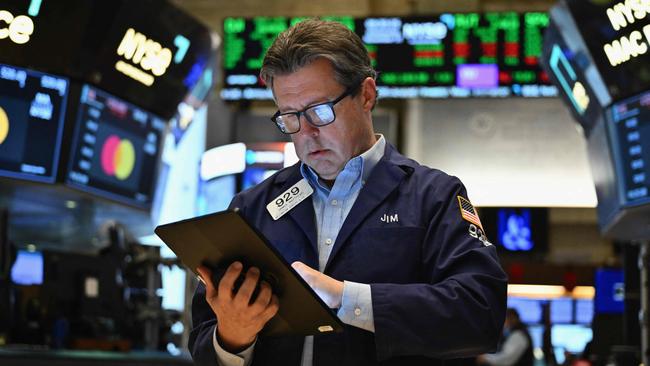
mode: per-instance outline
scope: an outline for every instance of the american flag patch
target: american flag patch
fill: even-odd
[[[465,220],[471,223],[476,225],[483,231],[482,225],[479,217],[474,207],[470,201],[461,196],[457,196],[459,204],[461,215]]]

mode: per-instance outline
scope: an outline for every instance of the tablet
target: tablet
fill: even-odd
[[[204,263],[215,265],[228,265],[236,260],[260,269],[263,278],[267,278],[279,300],[279,309],[277,314],[269,321],[261,332],[263,336],[284,335],[311,335],[343,331],[343,324],[321,299],[259,231],[249,224],[238,211],[227,210],[194,218],[158,226],[154,231],[177,256],[184,265],[198,276],[197,267]]]

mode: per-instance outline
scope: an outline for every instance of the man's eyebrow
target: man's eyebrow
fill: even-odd
[[[331,99],[327,97],[322,97],[318,98],[315,98],[317,99],[311,101],[301,108],[294,108],[290,106],[288,106],[285,108],[278,107],[278,109],[281,113],[285,113],[294,112],[299,110],[303,110],[312,106],[329,102]]]

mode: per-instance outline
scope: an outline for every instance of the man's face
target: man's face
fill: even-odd
[[[362,85],[361,92],[354,97],[348,96],[337,103],[334,107],[336,119],[333,123],[319,128],[312,126],[303,115],[300,119],[300,131],[291,135],[298,157],[318,173],[321,179],[333,181],[350,159],[362,153],[374,144],[375,139],[370,118],[370,110],[374,101],[370,101],[363,85],[372,84],[372,93],[374,93],[374,81],[368,77]],[[346,88],[335,80],[333,68],[329,60],[320,58],[292,73],[274,77],[273,88],[276,103],[281,113],[300,111],[309,106],[334,100],[344,92]]]

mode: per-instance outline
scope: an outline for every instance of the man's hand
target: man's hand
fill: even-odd
[[[293,269],[297,271],[300,275],[320,297],[330,308],[338,308],[341,306],[344,283],[315,270],[301,262],[297,261],[292,263]]]
[[[259,269],[252,267],[246,272],[245,279],[237,293],[233,293],[234,283],[242,271],[243,265],[239,262],[233,262],[228,268],[216,288],[211,279],[211,272],[206,266],[201,266],[197,269],[206,286],[206,300],[218,318],[217,333],[220,345],[227,351],[233,353],[238,353],[250,346],[255,340],[258,333],[271,318],[277,313],[279,306],[278,298],[272,292],[270,285],[262,280],[260,292],[254,302],[250,303],[251,297],[259,279],[260,274]]]

